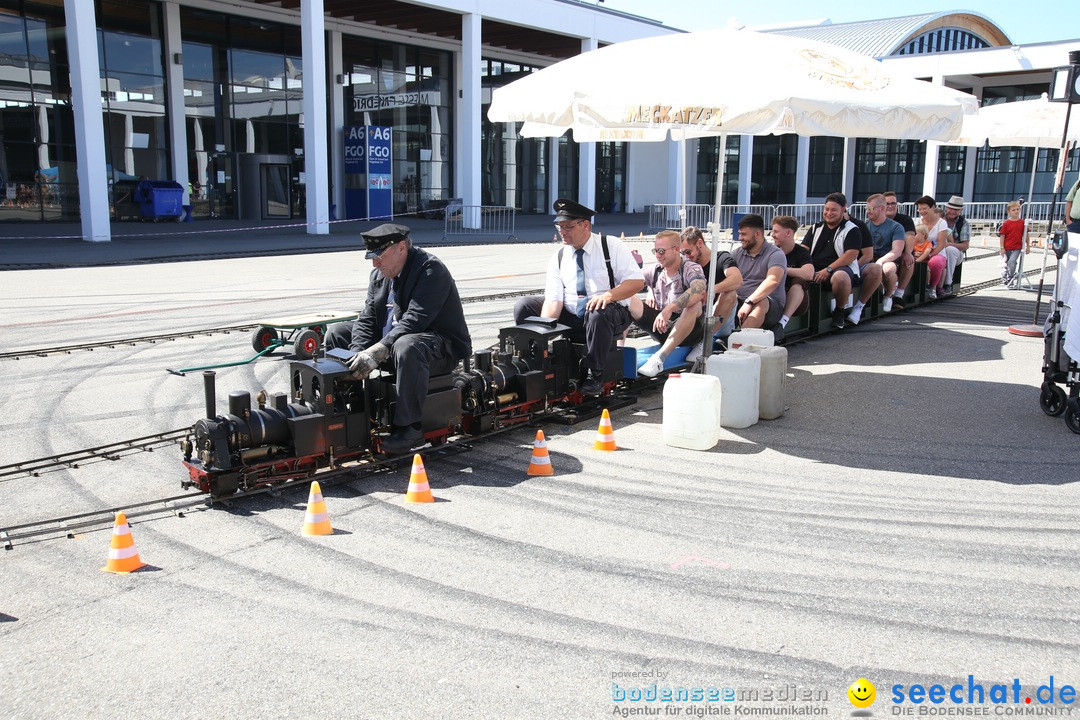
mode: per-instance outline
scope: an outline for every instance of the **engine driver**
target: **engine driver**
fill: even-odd
[[[358,318],[351,323],[337,323],[329,328],[325,338],[326,349],[346,348],[357,352],[348,363],[353,379],[364,380],[378,367],[392,368],[396,373],[397,404],[391,434],[380,444],[385,453],[403,454],[423,441],[421,423],[429,376],[450,373],[458,362],[471,355],[471,341],[456,283],[444,263],[424,250],[413,245],[406,225],[387,223],[362,234],[366,247],[366,256],[374,266],[370,276],[365,306]]]

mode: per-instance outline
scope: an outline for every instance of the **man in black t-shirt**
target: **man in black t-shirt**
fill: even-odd
[[[683,257],[701,266],[707,283],[712,279],[714,291],[713,317],[720,318],[718,326],[714,326],[713,336],[724,338],[735,329],[735,309],[737,302],[737,291],[743,282],[743,277],[730,253],[726,251],[718,251],[716,274],[712,275],[712,255],[710,247],[705,241],[703,233],[697,227],[689,226],[681,232],[681,253]],[[701,355],[703,345],[699,345],[688,355],[687,360],[692,361]]]
[[[790,318],[807,313],[809,304],[808,284],[813,277],[815,271],[812,259],[808,250],[795,242],[795,236],[800,224],[797,219],[791,216],[776,216],[772,222],[771,235],[772,241],[786,254],[788,267],[786,279],[787,297],[784,312],[778,324],[781,330],[778,334],[774,328],[774,334],[781,335]]]
[[[803,238],[802,244],[809,250],[815,270],[812,280],[818,282],[828,282],[837,304],[832,313],[831,325],[837,329],[845,327],[846,315],[844,308],[859,275],[858,258],[863,242],[862,235],[856,226],[845,218],[847,203],[845,195],[835,191],[827,196],[823,209],[823,221],[815,224]],[[862,304],[856,303],[860,313]]]

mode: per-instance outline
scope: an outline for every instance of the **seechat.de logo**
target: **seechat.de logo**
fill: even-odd
[[[847,694],[849,700],[853,706],[860,709],[870,707],[874,702],[876,698],[876,687],[870,682],[862,677],[851,684],[848,689]]]

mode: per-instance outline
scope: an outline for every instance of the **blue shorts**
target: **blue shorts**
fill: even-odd
[[[861,276],[856,274],[848,264],[834,270],[834,274],[838,272],[843,272],[849,275],[852,287],[858,287],[861,283]]]

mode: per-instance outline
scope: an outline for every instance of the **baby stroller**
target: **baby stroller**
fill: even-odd
[[[1066,424],[1072,432],[1080,434],[1080,367],[1068,354],[1064,347],[1066,316],[1063,310],[1071,310],[1068,304],[1059,297],[1066,273],[1062,270],[1061,260],[1068,253],[1068,233],[1059,230],[1052,236],[1051,245],[1059,261],[1057,279],[1055,283],[1050,315],[1047,318],[1044,330],[1043,382],[1041,386],[1040,406],[1047,415],[1054,417],[1064,414]],[[1064,383],[1067,391],[1058,384]]]

